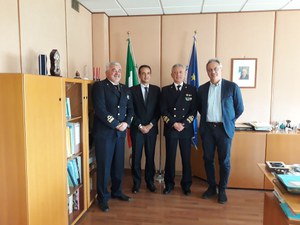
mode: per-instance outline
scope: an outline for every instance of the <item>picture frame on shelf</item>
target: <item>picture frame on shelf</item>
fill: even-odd
[[[257,58],[232,58],[231,63],[231,80],[237,84],[240,88],[255,88],[256,86],[256,80],[257,62]]]

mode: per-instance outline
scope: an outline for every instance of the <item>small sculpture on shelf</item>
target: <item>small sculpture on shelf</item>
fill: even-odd
[[[77,79],[81,79],[79,71],[76,71],[75,76],[74,78]]]
[[[291,120],[286,120],[286,128],[291,128]]]
[[[60,67],[60,55],[57,50],[58,49],[53,49],[50,54],[50,61],[51,65],[50,70],[50,74],[53,76],[60,76],[61,72]]]

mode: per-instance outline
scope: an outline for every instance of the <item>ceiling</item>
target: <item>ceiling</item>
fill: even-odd
[[[178,14],[201,13],[235,12],[259,11],[278,10],[287,10],[300,9],[300,0],[78,0],[82,5],[93,13],[104,13],[109,16],[125,16],[148,15],[155,15]]]

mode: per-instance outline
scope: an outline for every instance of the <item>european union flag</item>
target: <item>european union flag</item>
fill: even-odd
[[[196,87],[197,91],[199,87],[198,69],[197,56],[196,43],[196,39],[194,35],[193,47],[192,48],[192,52],[188,68],[187,83],[191,85]],[[193,124],[194,128],[194,136],[192,139],[192,143],[197,150],[198,140],[198,129],[197,124],[198,124],[197,120],[197,116],[194,120]]]

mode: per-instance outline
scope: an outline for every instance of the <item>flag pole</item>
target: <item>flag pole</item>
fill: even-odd
[[[131,168],[132,162],[132,150],[129,156],[129,160],[128,158],[129,162],[129,164]],[[127,35],[129,37],[125,40],[130,43],[130,31],[127,31]],[[126,134],[127,138],[127,142],[128,140],[128,135],[130,135],[130,132],[127,128]],[[131,45],[130,46],[131,48]],[[131,49],[130,50],[131,52]]]
[[[187,81],[191,82],[191,76],[189,79],[189,72],[190,70],[194,70],[194,68],[189,68],[192,64],[192,59],[196,56],[197,59],[196,48],[196,44],[197,40],[196,35],[197,37],[197,32],[198,31],[194,30],[193,40],[193,44],[191,52],[189,61],[189,65],[187,67]],[[194,130],[195,128],[194,135],[191,140],[193,145],[197,151],[198,148],[197,147],[197,138],[198,132],[197,133],[196,128],[198,131],[197,123],[197,115],[195,119],[193,122]],[[194,84],[197,89],[199,84],[197,82],[198,78],[196,80],[195,78],[195,82]],[[198,68],[197,70],[196,68],[197,72],[195,70],[194,73],[195,73],[194,76],[197,74],[197,78],[198,76]],[[195,53],[194,51],[195,49]],[[196,143],[195,141],[196,139]],[[196,63],[197,65],[197,62]],[[198,113],[197,114],[198,116]]]

